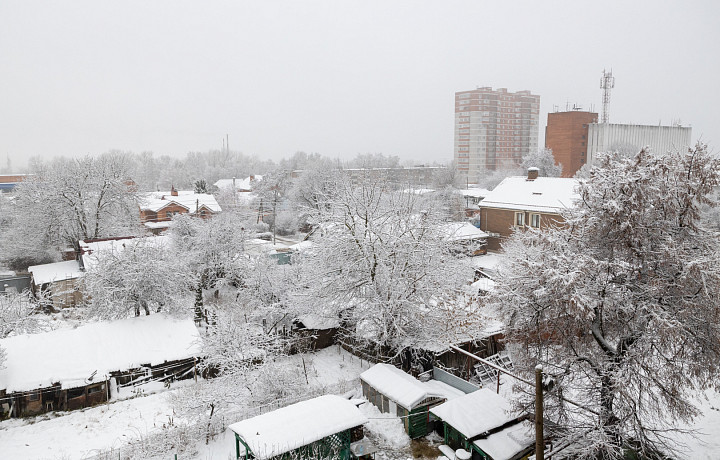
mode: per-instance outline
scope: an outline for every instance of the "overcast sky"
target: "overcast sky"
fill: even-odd
[[[720,134],[720,1],[702,1],[438,1],[175,1],[63,1],[1,0],[0,5],[0,168],[8,156],[17,170],[29,156],[83,155],[100,153],[112,149],[175,155],[220,148],[227,133],[231,149],[277,160],[299,150],[343,158],[379,152],[421,162],[452,160],[454,92],[482,86],[505,87],[511,91],[528,90],[541,96],[540,143],[543,139],[548,110],[575,103],[600,110],[601,92],[599,82],[603,68],[612,68],[616,81],[610,107],[610,122],[656,124],[678,120],[693,127],[693,140],[701,137],[717,151]]]

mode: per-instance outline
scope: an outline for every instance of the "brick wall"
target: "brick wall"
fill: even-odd
[[[561,163],[563,167],[563,177],[573,177],[578,170],[587,162],[588,130],[588,124],[597,122],[597,113],[578,111],[549,113],[545,139],[545,147],[552,150],[556,164]]]
[[[499,234],[499,237],[488,237],[487,242],[487,249],[493,251],[497,251],[501,249],[502,242],[511,235],[515,224],[515,214],[520,211],[504,209],[486,208],[481,208],[481,229],[487,233],[492,234]],[[530,226],[531,222],[531,214],[540,214],[540,230],[564,221],[559,214],[543,213],[539,213],[524,211],[524,218],[525,226]]]

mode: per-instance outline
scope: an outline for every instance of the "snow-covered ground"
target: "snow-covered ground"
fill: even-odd
[[[194,385],[192,380],[175,383],[169,391],[162,384],[152,383],[133,391],[127,388],[109,403],[78,411],[53,413],[31,418],[0,421],[0,457],[4,459],[44,459],[53,460],[90,459],[100,452],[113,448],[122,452],[128,444],[138,442],[162,431],[164,426],[177,422],[167,396],[183,387]],[[292,366],[301,369],[304,361],[310,387],[314,388],[331,386],[343,382],[351,382],[346,386],[359,397],[358,375],[371,365],[335,346],[315,353],[300,354],[286,358]],[[716,459],[720,457],[720,394],[708,392],[708,401],[702,399],[697,402],[704,414],[691,426],[704,434],[699,440],[685,435],[681,440],[687,446],[686,459]],[[380,412],[368,402],[359,407],[370,420],[366,427],[366,434],[372,441],[387,450],[381,457],[387,459],[405,459],[411,457],[408,438],[399,419]],[[227,430],[207,443],[196,445],[191,458],[187,452],[178,456],[183,459],[210,460],[226,460],[235,458],[233,434]],[[500,394],[508,397],[512,395],[512,383],[503,377]],[[168,452],[164,458],[172,458],[173,452]],[[490,384],[490,389],[495,390],[495,386]],[[231,423],[239,420],[227,420]]]
[[[4,459],[83,459],[112,448],[122,450],[123,446],[143,439],[176,421],[168,396],[180,387],[195,384],[191,379],[177,383],[168,391],[160,384],[154,383],[136,388],[136,393],[145,395],[129,399],[124,399],[135,395],[131,389],[125,389],[108,404],[71,412],[56,412],[32,418],[14,419],[0,422],[0,457]],[[286,358],[290,363],[301,369],[304,360],[310,387],[327,386],[347,381],[359,386],[358,375],[369,367],[368,363],[336,347],[332,347],[315,353],[294,355]],[[197,459],[221,459],[234,458],[234,438],[226,433],[206,445],[198,446]]]

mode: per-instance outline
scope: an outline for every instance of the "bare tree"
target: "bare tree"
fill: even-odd
[[[551,397],[544,413],[554,421],[550,433],[571,446],[564,453],[570,458],[627,458],[628,452],[639,458],[658,459],[672,455],[671,431],[679,421],[687,421],[699,413],[689,399],[697,389],[720,386],[717,376],[720,369],[720,257],[717,238],[700,225],[700,205],[710,204],[709,194],[720,180],[720,161],[710,158],[704,144],[686,152],[657,156],[644,150],[631,159],[619,159],[605,154],[580,187],[581,200],[564,215],[567,224],[546,230],[517,232],[504,247],[507,254],[491,303],[501,310],[507,324],[507,341],[516,348],[516,366],[529,374],[537,363],[547,363],[546,369],[557,378],[556,393],[577,399],[592,411],[580,410]]]

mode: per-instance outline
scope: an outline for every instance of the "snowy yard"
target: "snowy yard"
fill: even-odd
[[[78,459],[89,458],[104,450],[115,449],[122,451],[127,444],[137,442],[159,432],[171,423],[180,423],[175,417],[167,395],[178,390],[178,387],[186,387],[195,383],[191,380],[175,383],[173,389],[130,399],[115,398],[108,404],[71,412],[56,412],[31,418],[8,420],[0,423],[0,442],[3,452],[2,457],[9,459]],[[288,357],[289,364],[301,369],[304,358],[310,388],[316,388],[346,382],[351,386],[358,382],[358,375],[369,367],[367,361],[362,361],[335,346],[313,354],[308,353]],[[214,440],[207,446],[198,446],[198,459],[227,459],[229,454],[234,459],[234,442],[232,436],[225,435]],[[145,393],[164,389],[161,385],[143,386]],[[128,389],[119,396],[125,398],[133,393]],[[238,420],[227,420],[230,424]]]

